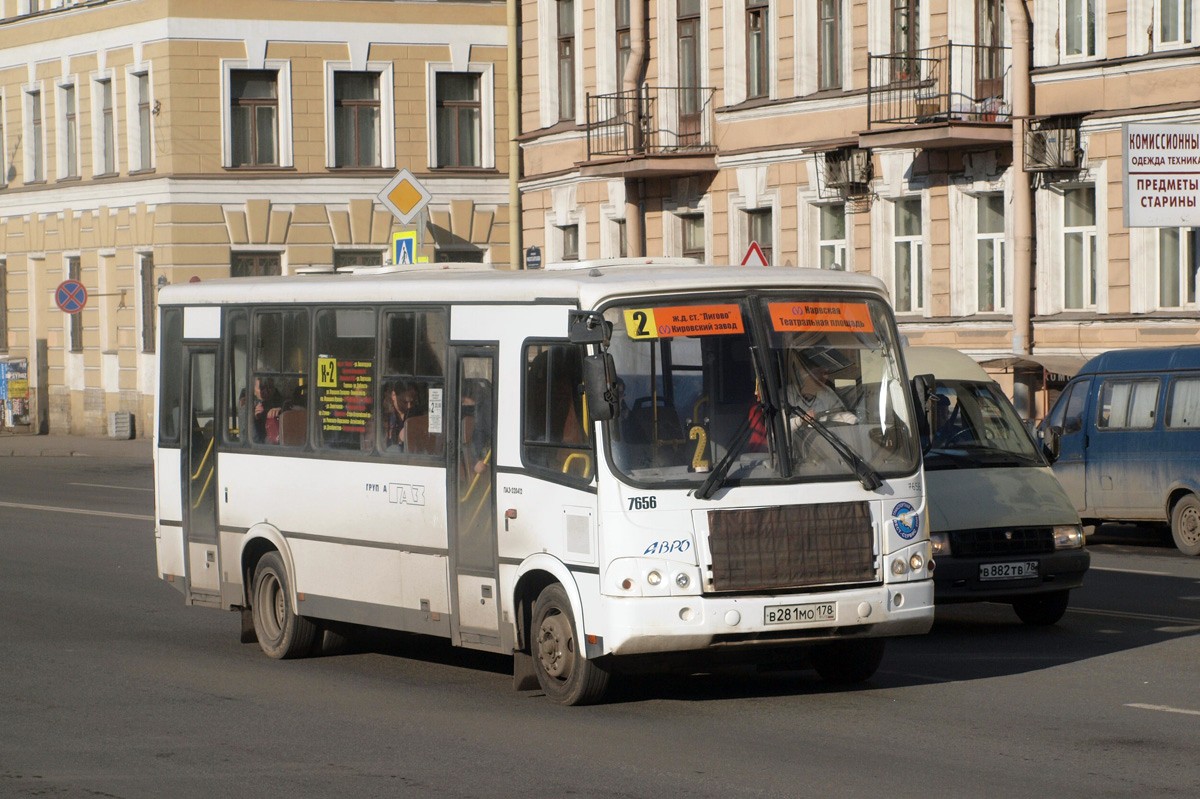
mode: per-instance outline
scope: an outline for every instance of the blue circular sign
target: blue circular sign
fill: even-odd
[[[87,304],[87,291],[85,286],[77,280],[68,279],[59,284],[55,293],[55,301],[58,308],[64,312],[70,314],[79,313]]]
[[[910,540],[916,537],[920,524],[920,519],[913,506],[907,502],[900,502],[892,510],[893,524],[898,535],[905,540]]]
[[[526,254],[526,269],[539,269],[542,265],[542,260],[540,248],[535,245],[528,247]]]

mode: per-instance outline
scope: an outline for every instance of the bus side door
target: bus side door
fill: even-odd
[[[192,599],[217,598],[220,593],[217,508],[216,439],[217,358],[215,344],[184,344],[184,374],[187,382],[184,395],[184,425],[181,438],[181,461],[184,509],[183,520],[187,552],[187,572],[189,595]]]
[[[451,637],[455,644],[495,650],[500,646],[495,496],[496,394],[496,348],[491,346],[451,347],[455,382],[453,390],[456,398],[452,441],[447,448],[449,538],[452,604]]]

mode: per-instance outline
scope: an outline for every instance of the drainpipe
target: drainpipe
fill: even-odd
[[[1031,50],[1029,18],[1025,0],[1009,0],[1006,6],[1012,30],[1012,146],[1014,175],[1012,200],[1014,245],[1013,319],[1012,350],[1015,355],[1030,354],[1032,350],[1032,302],[1034,286],[1032,247],[1033,217],[1033,193],[1029,176],[1024,170],[1024,125],[1031,112],[1030,91]]]
[[[523,224],[519,183],[521,156],[518,138],[520,130],[519,29],[519,0],[507,0],[507,79],[508,154],[509,269],[524,269],[522,238]]]
[[[636,112],[634,116],[635,128],[633,132],[636,152],[641,151],[641,104],[638,92],[648,59],[648,39],[646,27],[648,0],[630,0],[630,36],[631,42],[630,57],[622,78],[622,92],[633,93]],[[625,179],[626,252],[628,257],[640,257],[645,255],[643,250],[644,208],[641,195],[641,182],[634,179]]]

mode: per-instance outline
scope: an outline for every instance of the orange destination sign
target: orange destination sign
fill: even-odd
[[[740,307],[736,304],[720,304],[716,305],[695,305],[625,310],[624,315],[627,333],[631,339],[646,339],[688,336],[739,334],[745,332]]]
[[[773,330],[781,332],[839,332],[866,333],[875,332],[868,304],[859,302],[802,302],[773,302],[768,304]]]

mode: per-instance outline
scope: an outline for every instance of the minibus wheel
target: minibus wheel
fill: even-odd
[[[1066,611],[1069,603],[1069,591],[1063,590],[1049,593],[1039,594],[1021,598],[1013,602],[1013,609],[1024,624],[1035,626],[1049,626],[1055,624],[1062,618]]]
[[[1200,555],[1200,501],[1194,495],[1188,494],[1181,498],[1174,506],[1171,517],[1171,529],[1172,537],[1177,548],[1185,554],[1192,556]]]
[[[823,680],[830,683],[842,685],[850,685],[864,682],[874,675],[882,661],[886,640],[881,637],[839,641],[821,645],[812,652],[811,658],[813,667]]]
[[[556,583],[543,589],[534,606],[531,628],[531,648],[536,676],[543,691],[551,700],[563,705],[581,705],[595,703],[602,698],[609,681],[609,672],[594,661],[586,658],[581,650],[583,643],[577,634],[569,600],[562,586]]]
[[[276,659],[296,658],[308,655],[312,649],[317,630],[315,625],[308,619],[293,613],[290,600],[291,593],[287,575],[278,552],[266,552],[258,562],[252,583],[252,608],[254,627],[261,648],[269,656]]]

